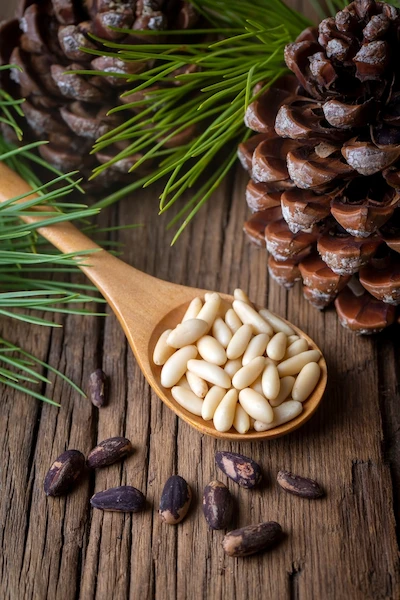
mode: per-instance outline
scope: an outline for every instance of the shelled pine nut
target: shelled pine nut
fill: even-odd
[[[196,298],[190,303],[180,324],[162,333],[154,348],[153,361],[160,369],[161,386],[169,388],[175,401],[188,411],[202,418],[205,422],[213,420],[216,431],[225,432],[233,428],[243,436],[251,429],[258,431],[268,431],[297,417],[303,409],[302,404],[310,397],[320,378],[321,370],[318,362],[322,354],[317,350],[311,350],[306,339],[294,333],[293,329],[281,319],[266,309],[256,310],[243,290],[236,289],[232,305],[216,293],[206,293],[204,304],[202,298]]]
[[[269,342],[266,350],[267,356],[273,360],[278,361],[282,360],[285,354],[287,346],[287,338],[286,334],[282,332],[278,332],[273,336]]]
[[[207,335],[202,337],[197,341],[197,345],[198,351],[201,357],[205,360],[209,362],[220,366],[225,364],[227,360],[226,352],[222,345],[213,336]]]
[[[239,369],[232,379],[232,384],[236,389],[240,390],[250,386],[254,382],[264,369],[265,365],[265,357],[259,356],[251,361],[246,365]]]
[[[284,424],[300,415],[303,409],[302,403],[293,400],[289,400],[284,402],[279,406],[273,409],[273,420],[269,423],[263,422],[257,419],[254,425],[254,429],[260,432],[269,430]]]
[[[168,359],[175,351],[175,349],[171,347],[167,344],[167,339],[172,330],[168,329],[169,330],[164,331],[160,337],[155,347],[153,355],[153,361],[156,365],[161,366],[165,364]]]
[[[222,346],[222,347],[226,349],[229,343],[232,338],[232,332],[228,326],[221,317],[217,317],[213,324],[212,329],[212,334],[215,338]]]
[[[239,392],[239,401],[243,409],[252,417],[257,420],[261,420],[263,422],[268,423],[272,421],[274,417],[273,409],[264,397],[251,388],[245,388]]]
[[[238,392],[234,389],[230,389],[225,395],[217,407],[213,418],[213,422],[215,427],[217,431],[224,432],[229,431],[233,425],[238,397]]]
[[[233,377],[236,373],[238,371],[242,368],[242,362],[239,358],[234,360],[228,360],[225,365],[224,369],[232,379]]]
[[[188,361],[195,358],[198,354],[197,347],[190,345],[176,351],[166,362],[162,368],[161,375],[161,383],[163,387],[170,388],[176,385],[176,384],[186,372]]]
[[[206,381],[214,385],[217,385],[226,389],[229,389],[231,385],[231,379],[227,373],[220,367],[216,365],[207,362],[203,360],[189,360],[187,363],[187,369],[202,378]]]
[[[201,298],[197,297],[196,296],[190,303],[183,317],[182,322],[183,322],[189,319],[196,318],[198,315],[203,305]]]
[[[226,393],[226,389],[222,388],[218,386],[212,386],[209,390],[203,401],[201,415],[203,419],[207,421],[212,419],[214,415],[215,411],[222,399]]]
[[[253,307],[239,300],[233,300],[233,308],[236,313],[242,322],[245,324],[251,325],[252,329],[255,334],[266,333],[271,336],[273,332],[272,328]]]
[[[244,324],[236,331],[231,340],[226,350],[226,354],[228,359],[232,360],[241,357],[244,353],[249,343],[252,336],[252,329],[250,325]]]
[[[286,376],[280,379],[280,387],[279,394],[273,399],[269,399],[270,404],[274,408],[278,406],[284,402],[289,396],[293,388],[295,382],[295,378],[292,376]]]
[[[236,405],[235,418],[234,416],[233,426],[238,433],[244,434],[248,432],[250,428],[250,418],[249,416],[239,403]]]
[[[196,318],[186,320],[185,322],[178,325],[175,329],[171,331],[167,339],[167,344],[173,348],[178,349],[193,344],[205,334],[209,327],[207,322],[201,319]]]
[[[263,333],[255,336],[251,339],[245,352],[242,359],[242,365],[244,366],[250,362],[250,361],[258,356],[263,356],[266,350],[270,338],[267,334]]]
[[[203,401],[195,395],[192,391],[182,387],[175,386],[171,388],[171,393],[174,399],[184,408],[193,414],[201,417],[202,407]]]
[[[308,350],[286,360],[280,363],[277,367],[280,377],[288,375],[297,375],[305,365],[311,362],[317,362],[320,358],[320,352],[316,350]]]
[[[243,323],[241,321],[238,316],[232,308],[227,311],[227,312],[225,316],[225,322],[230,329],[233,334],[241,327]]]
[[[321,370],[318,364],[314,362],[305,365],[302,369],[297,377],[292,390],[292,399],[303,403],[311,394],[314,390],[319,380]]]
[[[285,322],[276,315],[267,309],[260,309],[259,313],[270,325],[275,332],[282,332],[289,336],[296,334],[293,329]]]
[[[188,384],[190,388],[199,398],[203,399],[206,395],[209,389],[207,383],[201,378],[195,374],[187,370],[186,376]]]
[[[288,347],[285,354],[284,359],[291,358],[291,357],[301,353],[308,350],[308,345],[307,341],[303,338],[297,340],[290,345]]]

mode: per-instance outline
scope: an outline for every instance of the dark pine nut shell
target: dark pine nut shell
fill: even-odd
[[[277,477],[277,482],[285,491],[298,496],[310,499],[314,499],[321,498],[325,493],[319,484],[314,480],[296,475],[286,470],[279,470]]]

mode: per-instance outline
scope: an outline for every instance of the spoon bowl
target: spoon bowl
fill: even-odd
[[[126,264],[101,248],[69,222],[46,225],[46,220],[50,220],[46,206],[47,215],[40,215],[42,209],[38,207],[30,214],[24,216],[23,220],[38,227],[39,233],[63,253],[76,253],[77,264],[102,294],[120,322],[139,365],[148,382],[162,401],[181,418],[202,433],[230,441],[249,441],[271,439],[287,434],[303,425],[314,413],[322,399],[327,384],[327,370],[324,358],[320,358],[321,377],[311,396],[304,403],[303,412],[296,418],[283,425],[264,432],[250,431],[244,435],[232,430],[223,433],[216,430],[212,423],[190,413],[182,407],[173,399],[170,391],[162,387],[160,380],[161,368],[153,364],[152,358],[155,345],[162,332],[175,327],[181,320],[190,301],[197,296],[203,297],[207,290],[186,287],[152,277]],[[25,195],[19,202],[23,203],[35,197],[30,186],[4,163],[0,163],[0,202]],[[310,348],[319,350],[314,341],[295,325],[286,321],[296,332],[307,340]],[[93,253],[80,258],[78,254],[88,250]],[[220,294],[225,299],[232,302],[234,297]]]

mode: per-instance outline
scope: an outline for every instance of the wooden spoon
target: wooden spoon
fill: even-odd
[[[325,390],[327,379],[326,363],[323,357],[319,361],[321,369],[321,378],[312,395],[304,404],[303,412],[295,419],[279,427],[263,432],[250,431],[246,434],[239,434],[233,428],[225,433],[218,432],[214,427],[212,421],[205,421],[182,408],[173,398],[170,392],[161,386],[160,379],[161,368],[154,365],[152,359],[154,347],[161,333],[167,329],[173,329],[181,320],[190,301],[197,296],[203,296],[208,290],[187,287],[160,280],[144,273],[126,264],[101,248],[70,223],[66,222],[39,228],[39,233],[63,253],[79,253],[80,251],[93,250],[93,254],[83,257],[84,266],[78,265],[102,294],[118,318],[139,365],[148,382],[161,400],[180,417],[200,432],[222,439],[237,441],[250,441],[276,438],[295,430],[305,423],[317,409]],[[0,202],[32,191],[31,187],[4,163],[0,163]],[[305,337],[311,349],[318,349],[313,340],[293,324],[289,323],[298,335]],[[40,217],[40,208],[37,208],[38,216],[23,217],[24,222],[39,223],[49,217]],[[227,301],[233,301],[232,296],[221,294]]]

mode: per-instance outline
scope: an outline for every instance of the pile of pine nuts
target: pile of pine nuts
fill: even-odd
[[[180,324],[161,335],[154,350],[153,360],[156,365],[161,366],[161,385],[170,389],[174,400],[188,411],[208,421],[212,420],[216,430],[226,432],[233,428],[242,435],[253,429],[259,432],[272,429],[297,417],[303,410],[303,403],[311,394],[319,381],[321,370],[318,364],[321,355],[318,350],[310,350],[306,339],[299,337],[289,325],[267,309],[256,310],[243,290],[235,289],[233,304],[222,299],[218,293],[206,293],[204,302],[198,297],[191,302]]]

